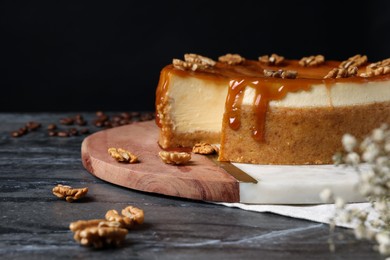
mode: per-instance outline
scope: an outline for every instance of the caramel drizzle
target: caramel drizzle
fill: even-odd
[[[213,67],[202,71],[185,71],[173,68],[173,65],[168,65],[162,70],[159,83],[156,92],[156,109],[164,102],[169,85],[169,80],[172,74],[183,77],[196,77],[205,80],[218,81],[222,81],[229,85],[229,89],[226,104],[225,112],[229,119],[229,125],[233,130],[237,130],[241,125],[241,107],[244,96],[245,87],[249,86],[255,88],[254,112],[256,119],[252,128],[252,136],[257,140],[261,142],[265,140],[265,123],[268,106],[270,101],[283,99],[289,92],[308,91],[313,85],[320,84],[325,84],[328,90],[337,82],[345,82],[366,83],[368,80],[362,77],[356,77],[332,79],[323,79],[330,69],[336,67],[341,63],[338,61],[326,61],[318,67],[304,67],[300,66],[297,60],[285,60],[282,66],[276,67],[279,69],[298,71],[298,75],[296,79],[265,78],[263,74],[263,69],[275,69],[275,66],[264,65],[257,61],[245,60],[242,64],[238,65],[232,66],[219,62]],[[370,78],[370,81],[375,81],[390,80],[390,74]],[[162,124],[158,113],[156,113],[156,124],[161,128]],[[365,70],[359,67],[359,73]]]
[[[251,128],[253,138],[262,143],[265,139],[265,121],[269,102],[273,100],[281,100],[290,92],[295,92],[303,90],[309,90],[313,84],[312,80],[308,80],[297,83],[292,79],[288,79],[281,81],[277,81],[272,79],[259,81],[254,79],[243,79],[239,80],[231,80],[225,110],[229,120],[229,125],[233,130],[237,130],[241,124],[241,107],[245,89],[248,86],[255,88],[255,96],[253,106],[253,111],[256,120]]]

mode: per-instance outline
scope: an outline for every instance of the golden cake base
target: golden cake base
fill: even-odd
[[[293,165],[312,164],[332,164],[332,156],[342,149],[341,139],[346,132],[360,139],[364,137],[383,123],[390,123],[390,102],[365,105],[342,107],[300,108],[270,108],[266,114],[265,137],[263,142],[256,141],[252,136],[252,129],[256,121],[252,106],[242,106],[241,125],[238,130],[234,130],[228,125],[229,121],[225,113],[224,117],[221,138],[221,144],[219,160],[226,161],[261,164],[289,164]]]

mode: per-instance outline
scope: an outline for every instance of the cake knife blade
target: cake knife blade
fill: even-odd
[[[218,166],[223,169],[229,174],[237,180],[237,181],[247,183],[252,183],[256,184],[258,181],[248,174],[232,164],[231,162],[218,161],[218,157],[219,156],[216,154],[206,156]]]

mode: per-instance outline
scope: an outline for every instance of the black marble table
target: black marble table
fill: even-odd
[[[384,259],[371,249],[373,245],[366,242],[356,241],[346,229],[337,229],[335,234],[345,236],[342,240],[336,240],[336,253],[330,253],[327,241],[329,236],[328,225],[290,218],[267,213],[259,213],[230,208],[210,203],[163,196],[131,190],[107,183],[89,174],[82,166],[80,156],[80,145],[85,136],[59,137],[49,137],[46,128],[49,123],[57,123],[63,117],[76,115],[75,113],[59,114],[41,113],[35,114],[1,113],[0,119],[0,259],[51,259],[55,258],[98,259],[333,259]],[[102,218],[107,210],[113,209],[119,210],[130,204],[145,210],[145,224],[129,232],[122,247],[97,250],[81,246],[73,240],[73,234],[68,228],[70,222],[82,219]],[[51,189],[58,183],[78,187],[89,187],[89,192],[86,198],[78,202],[68,203],[53,196]],[[27,121],[37,121],[43,125],[39,130],[17,138],[11,137],[10,133],[24,125]],[[102,129],[91,125],[91,120],[95,117],[95,113],[82,113],[88,122],[88,127],[94,132]]]

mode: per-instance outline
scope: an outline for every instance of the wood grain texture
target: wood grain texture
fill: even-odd
[[[166,164],[159,158],[158,153],[162,149],[157,145],[158,133],[158,129],[154,122],[142,122],[106,130],[98,132],[86,138],[82,144],[82,159],[84,167],[91,173],[97,177],[104,180],[118,185],[137,190],[179,197],[200,200],[212,201],[235,202],[239,202],[239,185],[238,181],[228,174],[221,168],[217,166],[205,156],[192,154],[192,158],[189,164],[178,166]],[[106,152],[109,147],[123,148],[130,151],[139,157],[140,162],[135,164],[124,164],[116,161]]]

